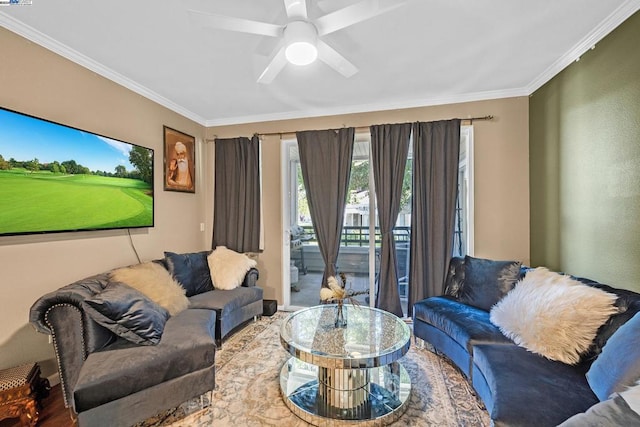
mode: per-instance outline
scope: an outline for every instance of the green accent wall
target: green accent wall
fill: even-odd
[[[636,12],[583,56],[530,96],[529,111],[530,137],[530,224],[531,264],[547,266],[551,269],[597,280],[614,286],[640,291],[640,12]]]

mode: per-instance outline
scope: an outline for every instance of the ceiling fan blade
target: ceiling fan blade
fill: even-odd
[[[344,76],[348,78],[357,73],[358,69],[350,62],[335,50],[331,47],[321,40],[317,40],[318,58]]]
[[[394,1],[387,5],[381,5],[379,0],[364,0],[357,3],[327,14],[317,19],[314,23],[318,30],[320,36],[331,33],[352,25],[369,19],[402,6],[407,2],[403,1]]]
[[[282,33],[283,28],[282,26],[239,18],[209,13],[200,11],[188,10],[189,16],[192,23],[199,26],[225,30],[239,32],[276,37],[279,37]]]
[[[285,54],[285,46],[281,43],[279,47],[276,51],[275,55],[273,55],[269,63],[263,72],[262,72],[257,81],[258,83],[267,84],[271,83],[274,79],[282,70],[287,63],[287,60]]]
[[[306,0],[284,0],[285,7],[288,18],[292,19],[296,19],[307,20],[308,18],[307,9],[307,5]]]

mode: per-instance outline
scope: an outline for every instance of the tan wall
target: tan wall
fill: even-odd
[[[211,128],[207,129],[207,138],[249,136],[255,133],[287,133],[300,130],[336,128],[344,126],[362,127],[373,124],[439,120],[457,117],[462,118],[490,115],[496,117],[491,121],[474,121],[475,147],[475,256],[498,259],[517,259],[529,264],[529,185],[528,146],[528,98],[514,98],[380,112],[258,123]],[[262,147],[265,238],[265,251],[259,256],[260,283],[265,289],[265,297],[283,302],[282,267],[283,232],[281,219],[282,211],[281,155],[280,136],[264,137]]]
[[[526,97],[401,110],[251,124],[206,129],[179,115],[4,29],[0,29],[0,56],[11,59],[0,61],[0,105],[8,108],[155,149],[155,228],[132,231],[132,239],[143,261],[161,257],[165,250],[184,252],[208,249],[211,239],[213,192],[213,144],[202,141],[215,137],[249,136],[255,133],[285,132],[387,123],[494,115],[494,121],[475,123],[476,256],[529,261],[528,104]],[[125,230],[34,236],[0,237],[0,326],[0,369],[29,361],[41,361],[45,376],[54,373],[53,352],[46,336],[35,332],[28,322],[29,308],[39,296],[73,281],[112,268],[137,262]],[[265,298],[282,300],[281,154],[279,136],[269,136],[263,142],[263,173],[265,250],[259,257],[260,283],[265,289]],[[197,194],[163,192],[163,145],[162,128],[163,124],[197,137]],[[200,233],[200,222],[205,224],[206,230]]]
[[[211,183],[203,179],[203,162],[208,155],[202,144],[204,127],[173,112],[0,27],[0,106],[155,149],[155,228],[132,230],[132,239],[143,261],[162,257],[164,249],[179,252],[206,249],[210,245],[211,221],[205,219],[204,194],[212,191]],[[125,230],[78,233],[69,233],[41,236],[0,237],[0,369],[29,361],[44,361],[43,373],[49,376],[55,369],[52,363],[53,352],[46,335],[35,332],[28,322],[29,308],[38,297],[73,281],[115,267],[137,262]],[[197,137],[200,154],[196,172],[198,177],[196,194],[163,191],[163,124]],[[199,225],[206,222],[207,230],[201,233]]]

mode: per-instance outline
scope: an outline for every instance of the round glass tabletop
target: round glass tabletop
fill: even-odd
[[[291,354],[302,361],[318,366],[336,369],[346,369],[369,368],[388,365],[403,356],[410,349],[410,330],[406,323],[396,316],[385,311],[370,307],[344,304],[343,310],[347,325],[343,327],[336,327],[335,323],[337,307],[334,303],[311,307],[292,313],[282,324],[280,333],[282,346]]]

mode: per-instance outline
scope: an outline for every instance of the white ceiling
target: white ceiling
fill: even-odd
[[[283,25],[287,23],[283,0],[132,0],[32,0],[32,5],[0,7],[0,25],[54,51],[203,125],[209,126],[432,105],[516,96],[527,96],[572,62],[640,8],[640,0],[407,0],[404,5],[384,14],[324,36],[323,40],[353,63],[360,71],[347,79],[319,61],[304,67],[289,65],[268,85],[256,82],[277,42],[269,37],[200,27],[189,20],[189,9]],[[308,0],[309,20],[354,3],[359,0]]]

